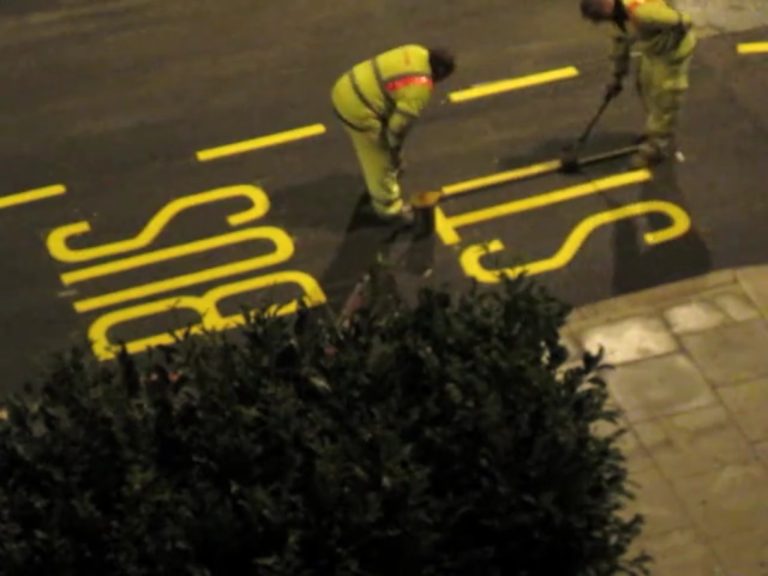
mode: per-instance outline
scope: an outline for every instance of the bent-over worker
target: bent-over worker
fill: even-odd
[[[360,163],[373,210],[380,218],[387,220],[412,222],[411,206],[404,201],[399,182],[402,160],[402,147],[408,132],[432,97],[434,83],[442,81],[453,73],[455,66],[454,56],[448,50],[411,44],[395,48],[356,65],[337,80],[332,90],[331,98],[336,115],[343,123],[350,137]]]

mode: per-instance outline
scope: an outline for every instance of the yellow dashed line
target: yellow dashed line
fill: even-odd
[[[45,187],[22,192],[0,197],[0,209],[3,209],[48,198],[65,194],[66,188],[62,185],[53,185]]]
[[[756,42],[752,43],[742,43],[737,46],[737,50],[739,54],[747,54],[768,53],[768,42]]]
[[[450,93],[448,98],[450,103],[459,103],[494,95],[501,93],[529,87],[563,80],[573,78],[579,75],[578,69],[571,66],[530,75],[482,84],[474,87]]]
[[[324,134],[327,130],[323,124],[314,124],[299,128],[248,140],[200,151],[196,154],[198,161],[203,162],[218,159],[224,157],[245,153],[260,149],[279,145]]]

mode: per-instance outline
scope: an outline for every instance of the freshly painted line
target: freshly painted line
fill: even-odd
[[[66,187],[58,184],[22,192],[0,197],[0,209],[3,209],[22,204],[28,203],[66,194]]]
[[[323,124],[314,124],[299,128],[240,142],[234,143],[200,151],[196,154],[198,161],[203,162],[234,155],[241,154],[264,148],[271,147],[324,134],[327,130]]]
[[[454,103],[459,103],[490,96],[506,92],[573,78],[579,75],[578,69],[571,66],[544,72],[482,84],[466,89],[450,93],[448,97],[449,102]]]
[[[742,43],[737,46],[737,50],[739,54],[747,54],[768,53],[768,42],[756,42],[752,43]]]
[[[553,160],[525,167],[498,173],[492,175],[464,181],[442,187],[442,193],[446,196],[451,196],[480,189],[526,178],[537,175],[557,171],[562,165],[561,160]]]
[[[616,188],[639,183],[651,180],[652,176],[650,170],[642,169],[592,181],[588,183],[557,190],[547,193],[505,203],[455,216],[448,217],[451,227],[461,227],[513,214],[527,211],[562,202],[598,193]]]

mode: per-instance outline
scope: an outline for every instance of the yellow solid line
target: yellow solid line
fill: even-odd
[[[22,192],[0,197],[0,209],[4,209],[10,207],[40,200],[65,194],[66,188],[62,185],[53,185],[49,186]]]
[[[642,169],[600,179],[588,183],[557,190],[547,193],[501,204],[448,218],[450,225],[455,228],[479,223],[483,221],[490,220],[516,213],[523,212],[566,201],[602,192],[611,189],[647,181],[653,177],[648,169]]]
[[[753,43],[743,43],[738,45],[737,48],[739,54],[749,54],[764,53],[768,53],[768,42],[755,42]]]
[[[489,176],[472,179],[442,187],[442,191],[445,196],[449,196],[484,188],[537,175],[558,170],[563,165],[558,159],[521,168],[494,174]]]
[[[579,75],[578,69],[571,66],[545,72],[478,85],[474,87],[450,93],[448,97],[449,101],[453,103],[458,103],[489,96],[505,92],[557,81],[573,78]]]
[[[263,148],[274,146],[324,134],[327,130],[323,124],[314,124],[303,127],[236,143],[221,146],[197,152],[196,154],[198,161],[204,162],[228,156],[240,154]]]

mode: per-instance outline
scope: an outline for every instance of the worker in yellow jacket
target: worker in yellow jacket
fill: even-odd
[[[338,79],[332,90],[331,98],[336,115],[343,123],[351,139],[362,169],[373,210],[383,219],[412,221],[411,205],[404,202],[398,180],[402,163],[402,146],[407,133],[428,103],[433,92],[433,84],[450,76],[455,68],[455,59],[449,51],[442,49],[430,49],[417,45],[406,45],[391,50],[358,64]]]
[[[621,92],[623,81],[629,69],[631,48],[636,47],[641,56],[637,76],[637,87],[646,110],[647,118],[645,133],[633,162],[636,167],[653,165],[675,154],[674,134],[678,115],[684,95],[689,86],[689,66],[697,41],[693,31],[691,17],[673,8],[664,0],[581,0],[581,10],[584,17],[594,22],[612,21],[620,32],[614,39],[613,62],[613,79],[607,88],[607,95],[614,96]]]

